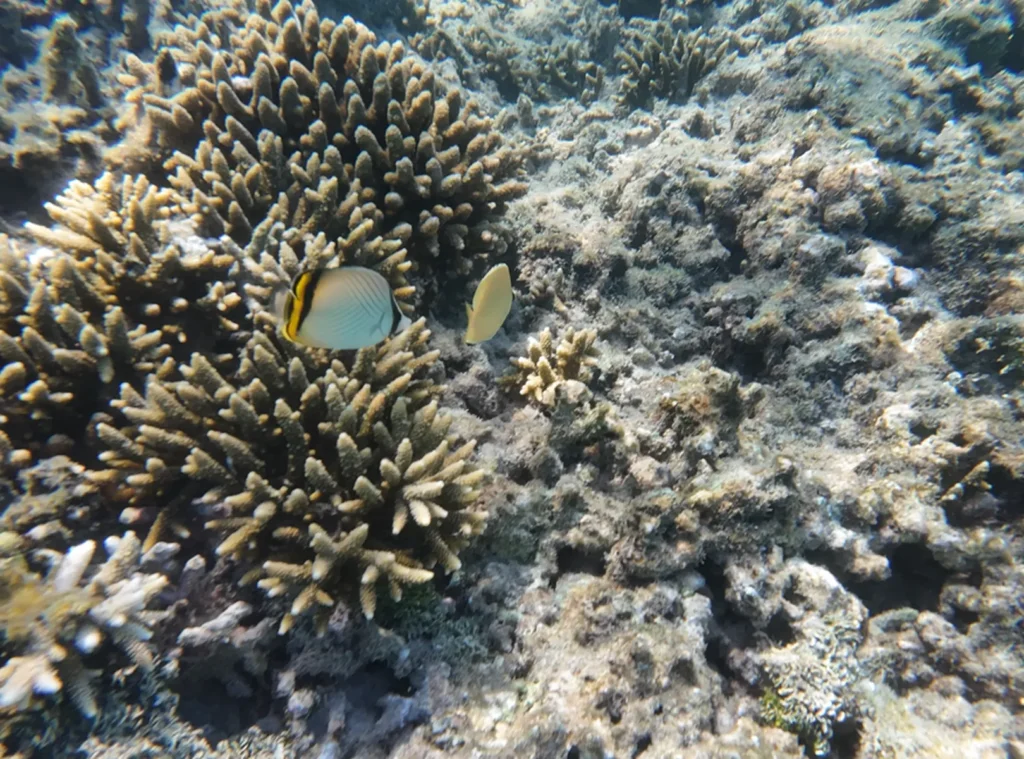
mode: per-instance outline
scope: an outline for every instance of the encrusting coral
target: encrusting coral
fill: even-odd
[[[121,538],[109,538],[105,541],[109,556],[102,565],[92,566],[97,543],[89,540],[69,548],[65,554],[40,549],[32,554],[32,562],[50,565],[44,576],[37,573],[18,549],[19,538],[11,533],[3,533],[4,554],[15,554],[0,560],[0,624],[6,661],[0,672],[0,706],[18,711],[28,710],[36,696],[51,696],[64,688],[85,717],[95,717],[98,711],[94,690],[80,656],[95,652],[109,638],[140,668],[151,671],[155,660],[146,643],[151,633],[147,608],[168,582],[163,574],[138,572],[143,548],[135,534],[129,531]]]
[[[565,331],[556,348],[550,329],[543,330],[536,339],[531,337],[528,344],[528,356],[512,358],[516,372],[503,379],[505,383],[518,386],[521,394],[537,404],[548,407],[555,407],[560,392],[565,391],[583,401],[590,395],[586,385],[592,377],[592,367],[600,353],[595,346],[597,336],[596,331],[589,329],[577,331],[570,327]]]
[[[451,421],[433,399],[440,388],[424,376],[439,354],[425,349],[429,333],[421,319],[397,338],[358,353],[350,369],[335,359],[325,371],[307,353],[260,331],[250,339],[235,373],[223,374],[198,353],[172,377],[149,379],[143,396],[125,385],[119,405],[131,427],[100,424],[96,433],[112,449],[100,457],[111,468],[95,475],[100,482],[120,482],[127,496],[140,503],[196,498],[211,517],[205,527],[226,534],[216,553],[237,558],[250,568],[243,581],[256,581],[271,596],[295,596],[280,628],[287,632],[298,615],[312,610],[321,630],[335,601],[355,586],[365,615],[373,617],[377,580],[386,578],[393,598],[400,598],[402,585],[429,581],[438,562],[450,573],[460,566],[456,553],[481,528],[486,514],[474,506],[485,473],[467,462],[475,443],[456,446],[456,438],[447,434]]]
[[[518,180],[520,156],[492,128],[492,119],[480,115],[478,103],[443,85],[423,62],[407,54],[401,42],[378,44],[369,29],[347,17],[339,23],[320,18],[311,1],[295,7],[285,0],[272,7],[265,1],[238,23],[224,13],[190,31],[179,27],[171,53],[158,64],[176,76],[150,71],[136,60],[130,62],[142,87],[177,78],[182,90],[171,97],[160,94],[161,86],[141,96],[150,122],[157,128],[160,143],[176,149],[167,164],[182,207],[206,236],[229,235],[255,255],[277,234],[295,246],[304,234],[323,234],[341,250],[381,236],[394,265],[406,256],[421,270],[425,287],[440,272],[466,273],[471,255],[502,251],[503,243],[492,223],[506,203],[522,195],[526,186]],[[396,290],[407,287],[402,268],[389,265],[387,272]],[[178,146],[196,143],[194,154]]]

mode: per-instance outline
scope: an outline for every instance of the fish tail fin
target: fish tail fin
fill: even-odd
[[[284,314],[287,298],[290,292],[286,286],[278,289],[273,293],[271,301],[271,309],[274,315],[279,321],[283,321]]]
[[[395,334],[399,334],[407,329],[412,325],[412,321],[410,317],[404,313],[402,313],[397,325],[395,332]]]

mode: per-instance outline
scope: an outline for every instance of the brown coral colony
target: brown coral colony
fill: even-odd
[[[311,2],[294,9],[284,0],[272,8],[264,2],[227,41],[200,22],[195,32],[181,32],[173,54],[182,90],[172,97],[148,93],[141,97],[163,145],[175,146],[199,140],[194,153],[179,149],[166,164],[185,211],[193,216],[199,229],[210,235],[228,234],[239,244],[258,251],[282,221],[293,237],[321,233],[349,248],[378,235],[409,250],[409,260],[427,274],[437,268],[466,273],[468,255],[500,249],[500,242],[488,222],[504,203],[522,195],[526,186],[517,180],[518,159],[472,99],[464,103],[460,90],[446,88],[420,60],[407,55],[401,42],[376,44],[373,33],[347,16],[341,23],[320,19]],[[406,285],[397,265],[406,257],[390,248],[387,272],[397,289]]]

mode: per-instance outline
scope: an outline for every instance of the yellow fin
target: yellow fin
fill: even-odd
[[[306,291],[312,277],[311,272],[306,271],[299,274],[295,279],[290,290],[284,296],[282,307],[282,332],[286,338],[292,341],[296,341],[298,328],[305,308]]]
[[[467,312],[468,324],[465,337],[466,344],[475,344],[491,339],[503,325],[511,309],[513,294],[509,269],[506,264],[498,264],[490,269],[477,286],[473,299],[472,308],[467,303]]]

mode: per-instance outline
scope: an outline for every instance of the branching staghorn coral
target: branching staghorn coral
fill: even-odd
[[[540,95],[550,98],[552,89],[564,95],[577,97],[582,104],[588,105],[600,97],[604,81],[604,68],[587,57],[587,52],[579,41],[574,40],[563,46],[552,46],[541,53],[537,60],[541,82]]]
[[[732,41],[731,37],[716,30],[689,30],[685,14],[675,13],[656,22],[637,18],[631,22],[625,33],[627,40],[616,56],[623,72],[618,98],[619,102],[631,108],[650,108],[656,96],[677,102],[684,101],[690,97],[697,82],[727,56]]]
[[[459,444],[433,399],[441,389],[426,377],[436,359],[422,321],[382,346],[358,352],[349,367],[325,353],[280,341],[269,307],[272,296],[304,268],[355,263],[375,267],[390,279],[398,298],[410,298],[406,244],[419,252],[420,274],[463,271],[469,253],[485,252],[500,244],[488,225],[504,203],[524,190],[515,177],[519,160],[457,91],[445,91],[421,62],[405,57],[400,45],[380,45],[355,21],[320,22],[311,2],[295,10],[284,2],[248,15],[237,7],[205,14],[196,32],[178,30],[173,54],[162,53],[150,67],[130,58],[123,86],[130,85],[171,157],[172,189],[157,188],[142,178],[103,176],[93,185],[76,183],[48,209],[56,227],[27,226],[42,246],[31,259],[10,248],[0,288],[0,411],[6,417],[0,447],[7,473],[52,452],[51,437],[77,441],[73,456],[99,468],[88,473],[89,486],[128,506],[120,516],[133,524],[157,514],[144,545],[154,544],[170,525],[202,542],[208,529],[220,534],[218,553],[241,562],[269,595],[294,597],[281,631],[308,610],[322,629],[331,605],[353,590],[368,617],[374,614],[377,582],[386,580],[395,599],[404,584],[428,581],[438,563],[448,572],[459,568],[458,551],[481,527],[486,514],[475,506],[484,474],[469,463],[474,443]],[[198,237],[196,223],[205,234],[226,234],[217,243]],[[196,530],[196,508],[207,523]],[[442,255],[435,270],[429,254]]]
[[[243,582],[257,581],[270,597],[288,594],[294,600],[280,627],[285,633],[300,614],[311,612],[322,631],[333,604],[356,589],[366,617],[374,616],[377,580],[386,580],[393,598],[400,598],[402,585],[429,581],[438,562],[449,573],[460,566],[456,553],[481,528],[486,514],[474,506],[485,474],[467,462],[475,443],[461,445],[447,432],[451,421],[432,400],[440,388],[424,377],[439,353],[425,350],[429,334],[421,319],[397,338],[357,353],[350,370],[337,359],[317,375],[317,357],[260,331],[251,338],[235,373],[225,376],[198,353],[173,378],[151,378],[143,395],[127,388],[118,404],[130,427],[99,424],[98,435],[111,449],[101,457],[110,468],[96,475],[99,480],[119,483],[125,495],[140,503],[173,501],[176,491],[196,500],[213,517],[205,527],[225,534],[217,554],[235,557],[249,568]]]
[[[26,230],[45,246],[29,260],[23,249],[6,239],[0,240],[0,412],[6,421],[0,445],[7,465],[25,465],[29,456],[14,451],[39,452],[49,436],[58,433],[80,441],[86,421],[115,396],[119,382],[139,384],[150,373],[159,375],[173,369],[176,353],[183,348],[226,349],[215,339],[237,331],[236,314],[243,300],[225,280],[236,257],[211,249],[189,233],[187,225],[174,226],[166,221],[169,190],[159,190],[143,178],[125,178],[119,182],[106,173],[93,185],[77,182],[46,208],[58,225],[53,228],[28,223]]]
[[[221,14],[218,29],[201,22],[193,32],[179,27],[170,61],[184,88],[171,98],[153,91],[143,96],[146,112],[164,144],[178,149],[167,164],[182,207],[208,236],[228,235],[255,254],[263,249],[276,223],[289,231],[285,241],[296,246],[303,234],[323,234],[341,250],[377,237],[406,250],[427,284],[432,271],[466,273],[470,255],[500,250],[503,243],[491,225],[506,203],[522,195],[526,186],[517,180],[520,155],[505,145],[474,99],[464,102],[459,90],[446,90],[424,63],[407,54],[401,42],[378,44],[370,30],[347,17],[340,23],[320,19],[311,1],[295,7],[285,0],[272,7],[265,0],[236,23]],[[391,271],[397,288],[406,286],[400,271]],[[179,147],[198,141],[196,151]]]
[[[504,383],[520,387],[520,394],[543,406],[552,407],[556,404],[559,392],[565,390],[577,395],[589,395],[586,386],[592,376],[591,368],[600,354],[595,345],[597,334],[593,329],[577,331],[569,327],[556,347],[550,329],[544,329],[537,338],[530,338],[528,345],[528,356],[511,359],[517,371],[503,379]]]
[[[145,642],[152,636],[146,610],[168,582],[162,574],[143,574],[138,571],[143,548],[134,533],[128,532],[121,538],[107,538],[108,559],[102,565],[92,566],[96,543],[90,540],[71,547],[64,555],[48,550],[34,551],[33,562],[49,563],[45,576],[36,573],[22,554],[0,560],[0,627],[3,631],[4,664],[0,669],[0,706],[18,712],[29,709],[35,697],[51,696],[64,689],[85,717],[95,717],[98,710],[93,687],[80,656],[94,653],[108,638],[124,652],[134,664],[145,670],[152,670],[155,659]]]

